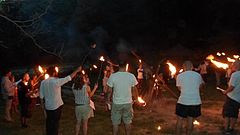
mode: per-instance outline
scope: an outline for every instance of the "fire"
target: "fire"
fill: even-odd
[[[45,74],[44,78],[47,79],[50,77],[48,74]]]
[[[24,82],[24,85],[27,86],[28,84],[28,82]]]
[[[142,63],[142,61],[143,60],[139,59],[139,63]]]
[[[161,130],[161,126],[158,126],[157,129],[159,132]]]
[[[85,75],[85,71],[83,70],[82,69],[82,74]]]
[[[235,60],[229,57],[227,57],[228,62],[235,62]]]
[[[146,102],[141,98],[143,97],[138,97],[138,102],[141,104],[143,104],[143,106],[146,106]]]
[[[39,64],[38,69],[41,74],[45,72],[44,71],[43,69]]]
[[[240,57],[239,55],[233,55],[234,58],[237,59]]]
[[[182,73],[183,71],[183,69],[181,69],[180,68],[179,73]]]
[[[226,55],[223,51],[222,54],[224,57]]]
[[[126,64],[126,69],[124,70],[128,71],[129,67],[129,64]]]
[[[213,61],[214,57],[213,55],[209,55],[209,57],[208,55],[206,59],[211,61],[213,64],[219,68],[227,69],[229,67],[228,64],[219,62],[215,60],[214,59]]]
[[[216,56],[217,54],[217,56],[221,56],[221,53],[217,52]]]
[[[157,76],[155,74],[151,77],[155,78]]]
[[[58,73],[59,72],[59,68],[57,67],[55,67],[55,71]]]
[[[194,120],[193,124],[196,125],[198,125],[199,127],[200,124],[201,123],[196,120]]]
[[[97,69],[98,67],[95,65],[93,65],[93,68]]]
[[[165,63],[169,65],[169,69],[171,73],[171,77],[173,78],[176,73],[176,67],[172,64],[169,62]]]
[[[104,57],[102,56],[98,59],[103,62],[104,61],[105,61]]]

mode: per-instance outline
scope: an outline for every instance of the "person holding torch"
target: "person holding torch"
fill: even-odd
[[[76,76],[77,73],[81,71],[82,67],[80,66],[71,74],[64,78],[58,78],[57,75],[58,74],[55,68],[55,67],[52,66],[47,69],[47,72],[50,77],[47,79],[42,81],[40,85],[40,97],[42,105],[46,112],[46,135],[58,135],[59,122],[60,120],[62,110],[63,102],[61,95],[61,86],[68,82],[72,80],[72,78]]]
[[[133,112],[132,103],[133,105],[132,95],[137,97],[135,97],[136,100],[138,95],[137,91],[136,86],[138,83],[136,78],[133,74],[126,71],[125,69],[126,63],[124,62],[120,62],[119,65],[119,71],[115,73],[111,74],[107,82],[108,90],[108,102],[110,102],[111,95],[112,97],[111,117],[113,128],[113,135],[117,135],[118,133],[118,128],[120,123],[121,125],[121,121],[122,119],[125,125],[125,129],[126,135],[130,135],[131,129],[131,125],[133,116]]]

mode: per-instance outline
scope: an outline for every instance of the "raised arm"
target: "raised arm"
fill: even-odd
[[[91,88],[89,86],[87,87],[89,96],[91,98],[94,94],[96,91],[98,87],[98,84],[95,84],[94,88],[91,92]]]

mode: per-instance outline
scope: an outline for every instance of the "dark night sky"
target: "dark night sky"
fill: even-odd
[[[84,54],[88,51],[89,45],[96,42],[98,46],[94,51],[94,55],[105,54],[113,56],[118,52],[119,41],[123,38],[125,45],[129,50],[133,50],[147,58],[154,57],[158,58],[160,53],[167,51],[177,46],[182,46],[193,51],[196,55],[203,54],[205,55],[195,57],[202,57],[209,53],[221,50],[233,53],[237,53],[240,49],[239,45],[240,17],[240,0],[186,0],[182,1],[178,0],[110,0],[98,0],[94,1],[84,0],[54,0],[46,14],[40,18],[39,22],[24,30],[31,33],[35,32],[40,29],[40,33],[34,36],[38,43],[42,46],[53,52],[54,50],[59,51],[63,43],[64,45],[63,58],[67,61],[73,57],[82,58]],[[10,59],[10,63],[16,63],[17,65],[23,63],[34,63],[37,58],[40,61],[45,61],[46,54],[33,45],[32,41],[10,22],[3,18],[0,18],[0,38],[1,44],[8,48],[0,47],[1,57],[0,61],[6,61],[6,57]],[[5,15],[14,20],[27,20],[37,13],[42,13],[46,7],[46,0],[26,1],[24,2],[1,5],[1,12]],[[171,56],[176,54],[167,54]]]

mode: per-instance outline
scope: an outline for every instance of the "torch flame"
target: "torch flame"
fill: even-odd
[[[99,68],[95,65],[92,66],[96,69]]]
[[[227,57],[228,62],[235,62],[235,60],[229,57]]]
[[[199,127],[200,123],[200,121],[199,123],[196,119],[193,123],[194,125],[198,125]]]
[[[206,59],[211,61],[213,64],[219,68],[227,69],[229,67],[228,64],[219,62],[219,61],[214,60],[213,61],[214,57],[213,55],[209,55],[209,57],[208,55]]]
[[[179,73],[182,73],[183,71],[183,69],[181,69],[180,68]]]
[[[155,74],[151,77],[155,78],[157,76]]]
[[[103,62],[104,61],[105,61],[104,57],[102,56],[98,59]]]
[[[169,62],[165,63],[169,65],[169,69],[171,73],[171,77],[173,78],[176,73],[176,67],[172,64]]]
[[[237,59],[240,57],[239,55],[233,55],[234,58]]]
[[[85,71],[83,70],[82,69],[82,74],[85,75]]]
[[[39,64],[38,69],[41,74],[45,72],[44,71],[43,69]]]
[[[221,53],[217,52],[216,56],[217,54],[217,56],[221,56]]]
[[[161,130],[161,126],[158,126],[157,129],[159,132]]]
[[[141,98],[143,97],[138,97],[138,102],[141,104],[143,104],[143,106],[146,106],[146,102]]]
[[[224,57],[226,55],[223,51],[222,54]]]
[[[48,74],[45,74],[44,78],[47,79],[50,77]]]
[[[139,59],[139,63],[142,63],[142,61],[143,60]]]
[[[126,64],[126,69],[124,70],[128,71],[129,67],[129,64]]]
[[[58,73],[59,72],[59,68],[57,67],[55,67],[55,71]]]

